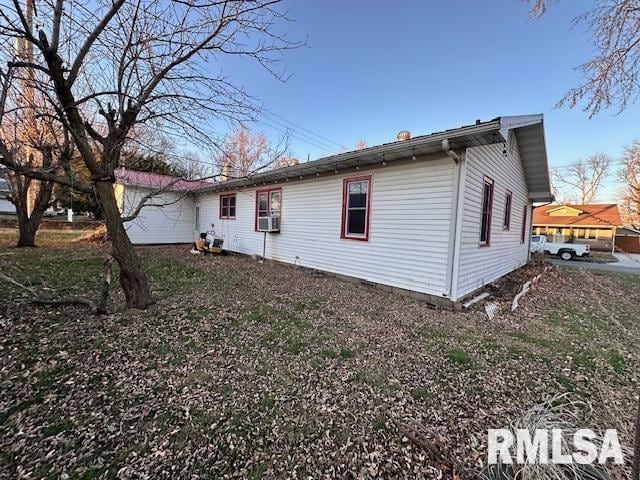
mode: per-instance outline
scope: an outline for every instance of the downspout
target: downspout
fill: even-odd
[[[459,154],[452,149],[449,140],[446,139],[442,141],[442,150],[453,160],[455,164],[452,206],[451,225],[449,242],[450,248],[449,257],[447,263],[447,282],[446,280],[447,291],[445,295],[451,300],[454,293],[455,283],[455,268],[459,246],[457,239],[458,225],[458,211],[461,204],[462,188],[464,182],[462,180],[462,169],[464,158],[464,154]]]

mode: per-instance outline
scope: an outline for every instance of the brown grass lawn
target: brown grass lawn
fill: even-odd
[[[121,291],[114,287],[111,314],[97,319],[81,307],[51,307],[28,304],[29,294],[5,283],[0,288],[0,478],[423,478],[452,477],[446,465],[457,464],[463,478],[472,478],[486,457],[486,428],[502,428],[522,410],[562,392],[585,403],[580,412],[584,426],[621,429],[623,442],[629,445],[634,401],[638,386],[640,277],[551,269],[517,312],[489,322],[480,309],[463,313],[433,309],[424,303],[287,266],[237,256],[193,257],[185,247],[140,248],[158,302],[147,311],[124,311]],[[39,249],[13,250],[14,233],[0,231],[0,270],[40,292],[96,296],[105,247],[69,242],[75,233],[41,232]],[[446,460],[438,460],[403,437],[397,422],[423,425],[446,454]]]

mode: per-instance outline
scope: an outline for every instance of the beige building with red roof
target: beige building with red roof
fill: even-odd
[[[588,244],[594,249],[601,250],[613,250],[617,227],[622,227],[622,221],[617,204],[600,204],[566,205],[547,205],[535,208],[533,216],[533,233],[539,235],[546,235],[549,241]]]

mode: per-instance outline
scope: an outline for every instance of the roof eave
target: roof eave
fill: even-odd
[[[529,192],[529,199],[531,202],[538,203],[546,203],[553,202],[555,198],[553,194],[549,192]]]
[[[513,130],[517,141],[528,187],[530,192],[529,199],[534,202],[548,202],[553,201],[554,197],[552,192],[549,171],[544,126],[543,114],[533,114],[535,115],[509,116],[500,118],[503,130]]]
[[[244,187],[302,178],[308,176],[372,165],[400,160],[404,159],[443,151],[442,140],[448,140],[451,149],[458,149],[501,142],[503,139],[500,133],[500,121],[497,119],[492,121],[418,137],[409,140],[401,141],[344,153],[280,169],[259,173],[247,178],[232,180],[198,190],[197,193],[205,193],[236,189]]]

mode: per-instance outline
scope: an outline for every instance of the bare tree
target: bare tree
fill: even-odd
[[[573,25],[584,25],[591,36],[591,42],[596,55],[576,68],[584,76],[584,81],[579,85],[569,90],[559,102],[559,106],[567,105],[572,108],[584,102],[583,109],[592,117],[604,109],[614,107],[620,112],[624,110],[629,102],[635,102],[640,91],[640,0],[597,0],[591,9],[574,19]],[[551,0],[526,0],[533,4],[529,14],[536,18],[545,14]]]
[[[283,156],[276,161],[274,165],[274,169],[284,168],[292,166],[299,165],[300,162],[299,159],[292,156],[283,155]]]
[[[558,169],[550,169],[550,178],[552,190],[554,197],[555,202],[562,204],[563,203],[577,203],[574,197],[571,197],[570,194],[564,186],[559,181],[559,177],[563,176]]]
[[[619,173],[620,178],[624,185],[624,189],[621,204],[625,218],[636,228],[640,228],[640,140],[636,140],[625,148],[622,159],[622,167]]]
[[[607,175],[611,161],[610,157],[604,154],[595,154],[584,160],[580,160],[568,167],[566,172],[556,169],[553,173],[553,183],[555,188],[559,191],[562,198],[575,198],[577,204],[588,204],[594,202],[597,196],[598,191]]]
[[[47,111],[46,100],[29,91],[29,86],[15,78],[9,68],[5,73],[0,68],[0,122],[3,127],[0,133],[0,156],[4,165],[17,166],[18,169],[5,169],[3,176],[9,184],[11,193],[4,197],[15,206],[18,223],[18,247],[34,247],[36,234],[45,211],[52,203],[53,181],[38,181],[28,176],[22,175],[17,171],[38,169],[53,171],[69,160],[73,151],[73,144],[65,128],[56,118],[52,110]],[[35,115],[36,110],[40,115]]]
[[[233,132],[222,146],[219,154],[216,158],[216,162],[224,178],[230,178],[238,176],[246,176],[248,173],[266,162],[266,155],[269,150],[269,146],[265,135],[261,132],[256,133],[250,132],[245,126],[240,126],[237,130]]]
[[[44,168],[51,168],[53,161],[53,150],[51,134],[55,128],[49,116],[36,117],[34,108],[36,100],[33,85],[33,76],[37,73],[30,71],[28,76],[21,78],[15,75],[10,66],[4,69],[0,66],[0,114],[3,127],[0,133],[0,154],[13,162],[31,168],[38,165]],[[14,205],[17,214],[19,235],[17,247],[35,247],[35,235],[39,227],[43,213],[49,206],[53,185],[49,182],[39,182],[11,171],[5,171],[3,175],[10,187],[10,194],[4,197]],[[32,45],[18,38],[11,49],[5,53],[6,57],[30,63],[33,53]],[[33,2],[29,0],[25,7],[26,24],[31,28],[33,15]],[[40,101],[41,106],[47,103]]]
[[[205,160],[201,154],[192,150],[185,150],[173,156],[173,159],[182,173],[182,178],[189,180],[193,180],[211,178],[215,179],[219,178],[217,170],[211,162]]]
[[[113,188],[115,168],[119,165],[122,149],[139,127],[153,128],[171,137],[194,142],[215,142],[210,133],[213,119],[241,120],[252,118],[254,108],[244,92],[219,71],[219,60],[226,56],[246,57],[257,62],[276,76],[275,63],[283,51],[297,46],[276,32],[279,21],[286,18],[276,8],[280,0],[225,0],[210,2],[195,0],[115,0],[105,3],[87,3],[81,0],[44,0],[36,5],[38,32],[32,34],[25,10],[17,0],[0,0],[0,47],[6,51],[17,38],[32,45],[34,52],[32,61],[12,61],[9,65],[18,72],[38,72],[43,74],[33,86],[51,102],[60,120],[68,130],[91,176],[90,182],[75,185],[76,189],[93,191],[100,205],[111,241],[113,255],[120,268],[120,282],[128,307],[145,308],[153,301],[145,272],[125,230]],[[64,175],[41,168],[24,168],[4,161],[5,165],[18,173],[40,180],[69,183]]]
[[[274,165],[278,165],[282,160],[287,158],[288,138],[287,133],[273,146],[262,132],[252,132],[241,124],[227,139],[221,147],[216,159],[217,165],[223,179],[238,178],[246,177]]]

